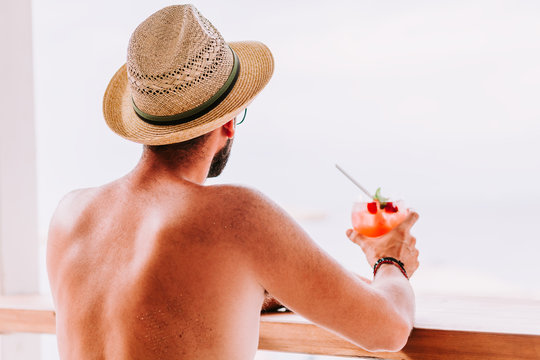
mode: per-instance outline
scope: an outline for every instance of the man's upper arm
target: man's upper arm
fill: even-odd
[[[260,283],[266,290],[291,310],[318,324],[336,332],[367,349],[380,350],[379,340],[388,336],[385,326],[394,327],[395,323],[386,323],[394,315],[394,311],[375,290],[341,265],[324,251],[300,228],[298,224],[281,209],[259,193],[243,188],[238,196],[241,201],[242,223],[240,227],[246,248],[246,253]]]
[[[74,190],[64,196],[60,201],[53,215],[49,224],[47,247],[47,256],[46,263],[50,281],[52,285],[56,279],[55,274],[58,265],[62,258],[62,255],[66,247],[65,241],[70,240],[67,238],[74,224],[74,219],[78,214],[78,209],[81,205],[80,196],[84,190]]]

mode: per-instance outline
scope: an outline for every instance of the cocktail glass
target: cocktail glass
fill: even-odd
[[[365,236],[372,237],[377,237],[385,234],[400,224],[404,220],[408,213],[408,210],[402,200],[395,202],[389,202],[382,206],[378,201],[364,202],[356,202],[353,204],[352,215],[352,225],[356,232]]]

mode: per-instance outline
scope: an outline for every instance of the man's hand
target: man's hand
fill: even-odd
[[[347,235],[352,241],[360,246],[365,254],[368,262],[372,267],[378,259],[385,257],[393,257],[403,262],[407,273],[410,278],[419,266],[418,257],[419,253],[415,246],[416,240],[410,233],[411,228],[420,216],[412,210],[402,223],[386,234],[375,238],[367,237],[359,234],[351,229],[347,230]]]

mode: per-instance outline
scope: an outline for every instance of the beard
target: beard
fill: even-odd
[[[226,143],[221,150],[220,149],[213,158],[210,167],[207,177],[210,178],[216,177],[220,175],[224,169],[227,163],[230,153],[232,145],[232,140],[228,139]]]

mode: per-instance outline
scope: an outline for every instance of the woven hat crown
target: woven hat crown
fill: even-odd
[[[153,14],[138,26],[130,38],[127,61],[127,74],[133,102],[141,111],[154,116],[165,116],[179,114],[193,109],[207,101],[223,87],[232,71],[234,59],[234,55],[217,29],[192,5],[176,5],[167,7]]]

